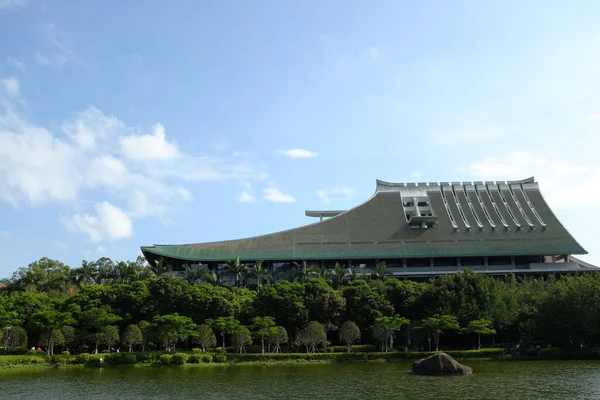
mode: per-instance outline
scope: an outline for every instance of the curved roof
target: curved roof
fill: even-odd
[[[153,259],[162,257],[187,262],[227,261],[239,256],[241,260],[296,260],[446,257],[526,255],[580,254],[587,253],[565,229],[545,202],[533,177],[521,181],[406,183],[391,183],[378,180],[374,195],[363,203],[326,220],[281,232],[241,239],[194,244],[145,246],[141,248],[146,258]],[[402,200],[416,197],[426,200],[437,221],[433,227],[419,228],[410,227]]]

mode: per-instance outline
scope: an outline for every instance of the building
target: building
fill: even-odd
[[[517,181],[394,183],[377,180],[375,194],[365,202],[349,210],[341,211],[306,211],[307,216],[320,218],[319,222],[280,232],[242,239],[183,245],[158,245],[142,247],[142,252],[150,263],[162,258],[176,270],[181,270],[183,264],[200,265],[215,269],[224,263],[237,257],[248,265],[262,259],[281,276],[293,266],[305,261],[329,269],[337,262],[354,270],[369,274],[378,262],[385,260],[388,272],[397,277],[422,278],[451,273],[467,268],[490,275],[551,273],[595,271],[600,269],[572,256],[587,253],[561,224],[545,201],[534,178]]]

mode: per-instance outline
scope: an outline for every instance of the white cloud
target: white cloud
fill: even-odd
[[[263,190],[263,199],[273,202],[278,203],[284,203],[295,202],[295,198],[289,194],[285,194],[278,189],[279,188],[271,187]]]
[[[27,4],[27,0],[0,0],[0,10],[24,6]]]
[[[83,61],[72,49],[65,44],[64,40],[61,40],[62,35],[54,24],[47,24],[41,28],[42,36],[47,45],[44,50],[40,50],[35,53],[34,60],[38,65],[47,66],[54,68],[59,69],[68,63],[72,63],[80,65],[86,65]]]
[[[590,114],[588,117],[589,120],[592,121],[600,121],[600,113],[596,114]]]
[[[247,191],[245,190],[241,192],[238,197],[238,202],[243,203],[248,203],[253,202],[255,201],[255,197],[250,193]]]
[[[122,122],[112,115],[107,115],[97,108],[92,106],[77,114],[76,117],[64,122],[61,127],[62,131],[79,147],[86,150],[92,150],[97,151],[97,145],[108,142],[112,139],[127,132],[127,128]]]
[[[325,204],[330,204],[331,200],[331,197],[337,196],[341,196],[347,198],[351,197],[355,193],[353,189],[343,186],[345,187],[338,187],[326,190],[319,190],[315,193],[321,200]]]
[[[380,61],[381,59],[381,51],[378,47],[374,46],[373,46],[369,48],[369,56],[371,61],[376,63]]]
[[[420,172],[416,171],[411,174],[414,178],[419,179],[423,176],[422,175]]]
[[[542,152],[516,151],[502,157],[488,157],[463,168],[476,180],[515,180],[535,176],[536,180],[541,182],[541,189],[547,201],[556,209],[576,209],[585,205],[600,205],[600,189],[593,182],[600,181],[600,170],[594,160],[582,158],[580,162],[549,152]]]
[[[96,252],[102,254],[106,254],[108,250],[105,246],[99,245],[98,247],[97,245]]]
[[[93,242],[100,242],[108,240],[116,240],[130,237],[133,233],[133,229],[132,222],[126,212],[106,201],[95,204],[95,215],[85,214],[75,214],[70,217],[61,220],[70,231],[83,233],[89,237]]]
[[[161,124],[157,124],[154,128],[153,133],[149,135],[132,135],[121,138],[121,150],[126,157],[136,160],[151,160],[170,159],[178,157],[179,153],[175,142],[168,142],[166,139],[165,127]]]
[[[17,97],[19,94],[19,81],[14,77],[8,77],[0,79],[0,83],[2,86],[3,92],[9,97]]]
[[[88,196],[92,197],[94,202],[109,201],[124,210],[128,218],[159,217],[163,222],[167,213],[179,203],[192,200],[192,194],[184,184],[203,181],[248,180],[263,179],[267,176],[259,165],[245,153],[240,153],[235,159],[186,154],[179,151],[168,142],[162,125],[157,124],[151,134],[145,134],[138,128],[128,126],[114,116],[105,114],[94,106],[74,115],[62,124],[58,133],[29,122],[18,113],[19,100],[8,98],[4,83],[0,83],[0,202],[9,203],[16,207],[49,204],[61,204],[66,210],[62,212],[69,214],[69,209],[80,209],[81,204],[89,204]],[[89,237],[116,237],[100,229],[102,219],[92,210],[83,209],[68,219],[71,229],[84,230]],[[151,155],[155,158],[138,158],[132,160],[124,156],[121,145],[124,141],[126,151],[132,150],[132,146],[143,149],[143,156]],[[171,156],[177,152],[177,158],[161,158],[165,153]],[[0,82],[5,82],[6,78],[0,77]]]
[[[313,158],[317,156],[317,152],[312,152],[308,150],[304,149],[297,148],[297,149],[284,150],[280,150],[279,153],[284,155],[290,158],[295,159]]]

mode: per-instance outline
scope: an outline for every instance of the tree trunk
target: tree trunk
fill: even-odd
[[[265,352],[264,340],[265,339],[261,338],[262,352],[263,355]]]
[[[225,348],[225,341],[224,334],[222,334],[222,345],[224,353],[226,351]]]
[[[132,346],[130,343],[129,348],[129,352],[132,352]]]
[[[480,336],[482,335],[478,334],[478,350],[481,350],[481,343]]]

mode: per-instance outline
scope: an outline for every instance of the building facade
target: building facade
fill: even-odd
[[[369,274],[380,261],[386,262],[388,272],[396,277],[423,278],[456,272],[466,268],[489,275],[551,273],[595,271],[600,269],[573,256],[587,253],[558,220],[544,199],[534,178],[515,181],[438,182],[394,183],[377,180],[375,193],[363,203],[349,210],[329,211],[306,211],[307,216],[320,218],[319,222],[280,232],[242,239],[183,245],[155,245],[142,247],[142,252],[150,263],[161,259],[176,270],[181,270],[184,264],[203,266],[219,270],[220,265],[238,257],[249,266],[260,259],[281,274],[292,266],[304,262],[330,269],[337,261],[354,272]]]

